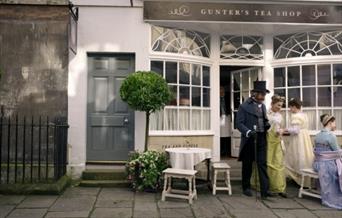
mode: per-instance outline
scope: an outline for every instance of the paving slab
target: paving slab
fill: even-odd
[[[280,218],[310,218],[315,217],[317,216],[309,211],[310,210],[304,209],[296,209],[292,210],[288,209],[276,209],[272,211]]]
[[[50,211],[62,212],[75,211],[90,211],[92,208],[96,199],[96,197],[94,196],[82,196],[78,197],[61,197],[53,204],[49,210]]]
[[[7,216],[15,207],[15,205],[0,205],[0,218],[3,218]]]
[[[257,200],[253,197],[227,196],[220,196],[218,197],[223,204],[225,208],[230,209],[235,209],[242,210],[247,209],[247,210],[252,208],[256,210],[268,210],[268,209],[260,200],[256,201]]]
[[[69,196],[67,197],[74,196],[84,196],[82,195],[89,196],[97,196],[100,190],[100,188],[96,187],[73,187],[66,189],[63,194],[63,196]]]
[[[322,218],[341,218],[342,216],[342,211],[332,210],[326,211],[328,210],[319,210],[315,211],[311,211],[319,217]]]
[[[68,212],[48,212],[45,218],[86,218],[88,217],[90,212],[86,211],[70,211]]]
[[[157,204],[160,209],[175,208],[188,208],[190,207],[188,203],[188,201],[181,199],[171,199],[170,197],[170,200],[164,201],[159,200]]]
[[[133,217],[136,218],[155,218],[159,217],[159,214],[157,210],[134,210],[133,213]]]
[[[132,209],[130,208],[96,208],[92,213],[90,217],[95,218],[131,218],[132,216]]]
[[[95,207],[110,208],[132,208],[133,206],[133,200],[120,200],[116,198],[113,199],[109,198],[98,198],[96,202]]]
[[[15,209],[9,214],[8,218],[40,218],[44,217],[44,216],[47,211],[47,209]]]
[[[24,200],[25,196],[23,195],[0,195],[0,205],[14,205],[18,204],[22,201]]]
[[[194,216],[190,208],[167,208],[163,209],[160,209],[160,214],[161,218],[190,218],[194,217]]]
[[[312,210],[330,210],[332,209],[321,204],[321,199],[314,198],[308,197],[304,197],[302,198],[294,198],[295,201],[302,205],[306,208]]]
[[[196,218],[209,217],[230,217],[227,212],[226,212],[222,203],[215,197],[211,195],[207,195],[203,196],[203,195],[196,200],[194,202],[192,206],[193,212],[196,217]]]
[[[19,208],[47,208],[51,206],[56,200],[59,197],[56,195],[49,196],[47,195],[32,195],[34,196],[29,196],[16,207]]]
[[[134,192],[128,189],[118,188],[102,188],[98,195],[98,198],[106,199],[110,199],[127,200],[133,200],[134,196]]]
[[[262,202],[270,208],[275,209],[273,208],[285,209],[287,208],[296,209],[298,208],[299,209],[304,207],[292,199],[288,198],[274,197],[270,198],[267,198],[269,199]]]
[[[277,217],[271,210],[245,209],[230,209],[229,212],[234,218],[277,218]]]

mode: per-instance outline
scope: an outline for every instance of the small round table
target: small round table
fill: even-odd
[[[211,151],[210,149],[202,148],[169,148],[165,150],[165,151],[169,153],[170,165],[171,163],[172,168],[185,169],[194,170],[195,165],[196,165],[205,160],[207,161],[207,181],[209,181],[210,173],[210,160],[212,156]]]

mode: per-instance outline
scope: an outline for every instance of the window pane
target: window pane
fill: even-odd
[[[300,99],[300,89],[298,88],[291,88],[293,89],[288,89],[288,103],[290,99],[293,98]]]
[[[190,100],[189,96],[190,96],[189,94],[190,88],[185,86],[180,86],[179,89],[179,105],[182,106],[190,106]]]
[[[163,76],[163,61],[151,61],[151,71],[153,71],[157,73],[162,76]]]
[[[293,67],[288,67],[288,86],[299,86],[300,84],[300,75],[299,66],[295,66]]]
[[[250,96],[248,91],[246,92],[242,92],[242,102],[246,101],[249,97]]]
[[[251,70],[250,73],[250,82],[251,80],[250,88],[253,89],[253,85],[254,81],[256,81],[258,78],[258,69],[253,69],[255,70]]]
[[[331,74],[330,65],[318,65],[317,67],[317,71],[318,85],[331,85]]]
[[[199,65],[193,64],[192,67],[192,84],[195,85],[201,85],[201,66]]]
[[[285,72],[285,68],[275,68],[274,71],[274,87],[285,87],[286,84],[285,83],[286,77]]]
[[[203,130],[210,130],[210,110],[203,110]]]
[[[203,88],[203,107],[210,107],[210,89],[206,88]]]
[[[165,115],[164,119],[166,120],[164,120],[165,126],[165,130],[177,130],[177,119],[178,121],[177,114],[177,109],[165,109],[164,111]]]
[[[201,88],[197,87],[192,87],[192,106],[201,106]]]
[[[233,73],[233,81],[234,79],[233,83],[234,83],[233,85],[234,91],[239,91],[241,90],[240,85],[240,75],[239,73],[235,73],[234,75]]]
[[[302,89],[303,93],[303,106],[306,107],[315,107],[316,105],[316,95],[315,88],[304,88]]]
[[[164,122],[163,114],[163,110],[159,111],[157,111],[151,114],[150,119],[150,124],[149,126],[150,130],[163,130],[163,120]]]
[[[177,63],[175,62],[166,62],[166,81],[169,83],[177,83]]]
[[[203,75],[203,86],[210,86],[210,68],[207,66],[203,66],[203,73],[202,71]]]
[[[274,89],[274,94],[276,94],[285,98],[286,97],[286,93],[285,89]],[[284,102],[283,107],[284,108],[286,108],[286,102]]]
[[[342,85],[342,64],[334,64],[333,67],[333,75],[334,83],[332,84],[337,85]]]
[[[190,110],[188,109],[180,109],[179,112],[179,130],[189,130],[190,128]]]
[[[177,106],[177,86],[171,85],[169,85],[169,88],[173,95],[172,94],[172,98],[168,104],[168,105],[172,105]]]
[[[189,84],[190,82],[190,64],[186,63],[179,63],[179,83],[182,84]]]
[[[201,130],[201,110],[192,110],[192,117],[191,119],[192,125],[191,129],[194,130]]]
[[[329,87],[319,87],[318,90],[318,106],[331,106],[331,90],[330,92],[331,88]]]
[[[234,109],[237,110],[240,104],[240,92],[235,92],[233,93],[234,101]]]
[[[247,73],[242,73],[242,87],[243,91],[248,91],[249,89],[249,74]],[[252,86],[253,88],[253,83]]]
[[[334,107],[335,106],[342,106],[342,89],[341,85],[340,87],[336,87],[336,85],[333,89]]]
[[[315,85],[315,65],[305,65],[307,66],[302,66],[302,85]]]
[[[309,130],[316,130],[316,111],[314,110],[304,110],[303,112],[307,115],[308,119],[309,123],[308,121],[308,126]]]
[[[338,109],[334,110],[334,116],[336,120],[336,125],[338,130],[342,130],[342,121],[341,123],[342,117],[342,111],[341,109]]]

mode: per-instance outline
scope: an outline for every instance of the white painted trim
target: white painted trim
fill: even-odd
[[[259,66],[263,67],[264,65],[264,60],[242,60],[226,59],[222,59],[219,61],[219,65],[226,66]]]
[[[180,131],[169,131],[165,130],[161,131],[151,131],[150,129],[149,134],[149,136],[199,136],[204,135],[213,136],[215,134],[214,131]]]
[[[194,63],[199,63],[205,65],[211,66],[213,62],[213,61],[208,58],[201,57],[189,55],[180,54],[164,52],[154,52],[149,55],[150,60],[151,59],[156,60],[161,60],[180,61],[184,61]]]
[[[284,65],[288,66],[295,65],[304,65],[313,64],[330,63],[341,62],[342,60],[342,55],[326,55],[328,56],[323,56],[307,57],[303,57],[293,58],[273,60],[271,64],[272,67],[284,66]]]

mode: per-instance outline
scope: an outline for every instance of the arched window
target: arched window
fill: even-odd
[[[162,52],[179,53],[177,54],[190,55],[204,57],[210,57],[210,35],[208,34],[192,31],[155,26],[152,26],[152,38],[151,45],[153,51]]]
[[[326,55],[342,55],[342,31],[332,31],[328,32],[310,32],[300,33],[289,35],[282,35],[274,37],[274,59],[283,59],[297,57],[306,57]]]
[[[259,36],[242,36],[228,35],[224,35],[222,36],[221,37],[220,54],[221,59],[229,59],[252,60],[262,60],[263,58],[263,47],[262,49],[263,42],[263,38]]]

